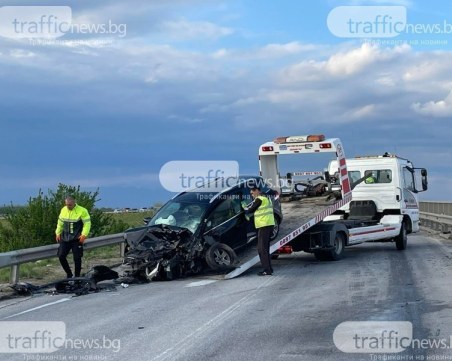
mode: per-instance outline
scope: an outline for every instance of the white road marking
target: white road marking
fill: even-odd
[[[36,307],[20,312],[9,316],[2,319],[2,320],[7,319],[20,315],[28,313],[39,309],[44,308],[49,306],[67,301],[71,300],[69,299],[71,298],[64,298],[57,301],[49,303]]]
[[[201,280],[203,281],[192,282],[186,285],[185,287],[195,287],[202,286],[213,283],[218,282],[218,280]]]
[[[176,358],[185,352],[188,347],[192,346],[211,329],[217,327],[227,320],[232,314],[250,299],[254,298],[259,291],[275,282],[279,278],[276,276],[272,276],[262,282],[256,289],[233,304],[222,312],[205,323],[169,348],[152,358],[151,361],[161,360],[160,361],[177,359]]]

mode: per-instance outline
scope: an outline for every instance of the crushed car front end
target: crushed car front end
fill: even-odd
[[[202,252],[202,247],[196,239],[191,231],[185,228],[161,224],[152,226],[131,229],[126,231],[124,235],[127,251],[124,257],[123,264],[123,270],[127,275],[135,278],[151,280],[170,280],[185,275],[198,273],[202,268],[197,259],[201,258],[197,254]]]

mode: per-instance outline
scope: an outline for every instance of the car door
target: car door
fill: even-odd
[[[227,195],[225,195],[223,200],[218,204],[208,217],[206,223],[206,235],[212,236],[217,241],[229,245],[231,248],[236,249],[246,244],[247,240],[246,235],[247,222],[240,204],[241,200],[239,192]]]

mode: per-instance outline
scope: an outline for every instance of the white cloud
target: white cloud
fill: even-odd
[[[408,63],[403,75],[403,79],[407,82],[415,83],[418,82],[424,83],[428,81],[441,80],[442,82],[444,74],[452,74],[452,71],[450,65],[450,52],[439,52],[431,54],[432,53],[425,53],[417,54],[415,59],[412,62]]]
[[[330,55],[327,60],[314,60],[316,59],[303,60],[296,64],[289,65],[280,71],[280,81],[287,84],[294,83],[300,83],[308,81],[324,81],[326,77],[332,76],[339,78],[353,78],[359,74],[370,72],[375,73],[381,68],[382,74],[376,74],[377,78],[375,81],[380,84],[387,86],[393,85],[399,80],[400,76],[397,72],[389,73],[383,69],[388,67],[390,62],[392,67],[397,66],[398,59],[406,58],[411,52],[410,47],[405,45],[399,47],[383,49],[377,46],[364,43],[360,47],[351,49],[341,50]]]
[[[353,109],[352,110],[345,113],[343,117],[345,121],[349,120],[353,120],[353,121],[366,119],[370,117],[375,114],[375,110],[376,110],[375,104],[369,104],[364,106]]]
[[[223,27],[207,21],[190,21],[183,19],[175,21],[167,21],[160,24],[159,28],[163,33],[171,38],[179,40],[196,39],[211,39],[213,40],[233,34],[234,30],[227,27]]]
[[[417,112],[423,115],[431,116],[436,117],[452,117],[452,90],[444,100],[434,101],[430,101],[422,104],[418,102],[417,103],[413,103],[412,108]]]
[[[237,61],[257,59],[257,60],[282,58],[320,50],[323,46],[312,44],[307,44],[296,41],[286,43],[271,43],[258,48],[242,50],[242,49],[228,49],[222,48],[211,54],[214,59],[225,59]]]
[[[10,52],[10,56],[14,58],[32,58],[36,56],[37,55],[33,52],[27,50],[21,49],[12,49]]]
[[[326,68],[332,75],[348,75],[357,73],[362,71],[366,68],[375,63],[380,63],[391,59],[401,54],[408,52],[410,48],[409,46],[405,45],[391,49],[383,49],[375,45],[365,43],[359,48],[336,54],[330,57],[326,64]]]
[[[260,57],[264,58],[271,57],[279,57],[303,53],[303,52],[315,50],[319,48],[319,45],[307,44],[303,44],[299,42],[296,41],[283,44],[273,43],[274,44],[269,44],[256,51],[256,57]]]
[[[376,79],[376,83],[382,86],[389,87],[395,87],[397,83],[397,80],[391,75],[382,75]]]

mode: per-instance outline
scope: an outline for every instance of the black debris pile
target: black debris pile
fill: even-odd
[[[117,272],[106,266],[102,265],[98,265],[91,268],[85,275],[85,277],[92,279],[96,284],[102,281],[109,280],[115,280],[119,278],[119,276]]]
[[[36,292],[39,292],[42,288],[42,286],[33,285],[33,284],[25,282],[20,282],[9,286],[19,295],[24,296],[30,295]],[[48,285],[43,285],[46,286]]]
[[[73,294],[77,296],[85,295],[91,293],[98,292],[102,290],[111,290],[115,289],[115,284],[103,284],[98,282],[118,279],[118,273],[105,266],[94,266],[82,277],[75,277],[56,281],[42,285],[34,285],[30,283],[22,282],[9,286],[19,295],[32,295],[38,293],[43,293],[58,294],[62,293]]]

